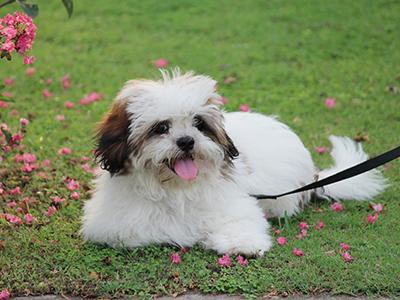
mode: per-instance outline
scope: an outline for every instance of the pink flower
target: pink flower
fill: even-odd
[[[29,124],[29,120],[24,118],[21,118],[20,121],[20,125],[23,126],[27,126]]]
[[[67,181],[66,186],[68,190],[73,191],[79,189],[80,185],[79,182],[74,180],[75,179],[71,179]]]
[[[281,230],[277,229],[273,229],[275,228],[272,229],[275,235],[280,235],[281,234]]]
[[[224,254],[221,258],[218,259],[218,264],[221,266],[226,267],[230,267],[232,264],[230,256],[228,254]]]
[[[309,225],[305,222],[300,222],[299,225],[300,230],[307,230],[309,227]]]
[[[42,94],[44,98],[49,98],[53,96],[53,95],[47,88],[43,90]]]
[[[65,107],[69,109],[72,109],[74,107],[74,103],[70,101],[66,101],[64,104]]]
[[[30,67],[26,69],[26,75],[30,77],[31,76],[32,76],[36,73],[36,69],[34,67]]]
[[[304,256],[304,254],[302,250],[297,248],[294,248],[292,252],[293,252],[293,254],[299,257]]]
[[[72,150],[70,148],[64,147],[58,150],[58,154],[63,155],[68,155],[72,153]]]
[[[325,226],[324,222],[323,221],[319,221],[315,226],[316,231],[317,230],[320,230],[324,228]]]
[[[51,196],[53,197],[49,197],[51,198],[53,203],[55,204],[59,204],[66,201],[65,200],[65,199],[58,196]]]
[[[47,80],[46,78],[46,83],[47,85],[51,85],[53,83],[53,79],[52,78],[48,78]]]
[[[379,214],[380,213],[383,211],[383,205],[381,204],[372,204],[372,207],[375,212]]]
[[[348,244],[342,242],[338,245],[344,250],[347,251],[351,248],[350,247]]]
[[[63,76],[61,80],[62,85],[64,89],[69,89],[71,84],[70,80],[70,76],[67,74]]]
[[[225,96],[221,96],[221,101],[225,106],[228,102],[228,100]]]
[[[21,171],[26,173],[30,173],[34,170],[38,168],[37,167],[36,164],[25,164],[21,167]]]
[[[42,165],[43,167],[47,167],[50,166],[51,163],[50,160],[46,159],[44,161],[43,159]]]
[[[343,253],[342,256],[343,260],[346,262],[351,262],[353,259],[351,255],[350,256],[349,251],[348,253],[347,251]]]
[[[374,224],[377,220],[379,216],[377,213],[373,215],[369,214],[367,217],[367,222],[370,224]]]
[[[90,160],[90,158],[86,156],[82,156],[81,159],[82,162],[86,162]]]
[[[301,229],[299,234],[296,236],[298,239],[302,239],[306,237],[308,233],[307,229]]]
[[[7,289],[3,289],[0,293],[0,300],[8,300],[10,297],[10,293]]]
[[[38,220],[29,213],[28,213],[24,215],[24,219],[26,224],[31,224],[36,221]]]
[[[284,237],[278,237],[276,241],[277,241],[277,243],[281,246],[283,246],[287,244],[287,239]]]
[[[61,122],[65,121],[65,116],[63,115],[56,115],[55,118],[57,121]]]
[[[163,58],[160,58],[154,61],[154,66],[157,68],[166,68],[168,66],[168,62],[167,60]]]
[[[29,65],[33,64],[36,59],[35,56],[24,56],[24,63],[25,65]]]
[[[179,253],[173,253],[170,255],[170,259],[173,264],[180,264],[181,262],[181,258]]]
[[[0,108],[8,108],[9,107],[9,103],[4,101],[1,101],[0,99]]]
[[[16,207],[17,205],[18,204],[14,201],[10,201],[12,202],[7,203],[7,206],[12,209]]]
[[[4,85],[9,86],[10,86],[14,85],[15,81],[13,78],[9,77],[7,78],[5,78],[4,81]]]
[[[92,169],[88,163],[83,164],[81,165],[82,169],[86,172],[92,172]]]
[[[333,98],[328,98],[326,99],[325,100],[325,106],[330,109],[334,107],[335,107],[336,103],[336,100]]]
[[[78,103],[81,105],[87,105],[91,103],[95,102],[102,99],[103,97],[102,95],[96,92],[92,92],[90,93],[84,97],[85,98],[80,99]]]
[[[247,266],[248,264],[248,260],[243,257],[240,255],[239,254],[236,258],[237,262],[242,266]]]
[[[75,192],[72,193],[71,196],[72,199],[76,200],[80,199],[80,194],[79,193],[75,191]]]
[[[12,215],[13,214],[6,214],[6,220],[10,223],[16,225],[21,225],[22,223],[22,221],[20,217]]]
[[[52,206],[49,206],[47,211],[46,214],[47,217],[51,217],[54,213],[56,213],[57,210],[56,207]]]
[[[37,160],[35,155],[30,153],[25,153],[21,155],[20,154],[16,154],[14,157],[14,160],[19,163],[32,164],[36,162],[36,160]]]
[[[9,193],[12,195],[19,195],[23,192],[21,192],[21,188],[18,186],[13,189],[9,190]]]
[[[319,154],[323,154],[327,152],[327,147],[322,146],[320,147],[315,147],[315,151]]]
[[[245,104],[241,104],[239,108],[240,111],[243,112],[249,112],[250,110],[249,105]]]
[[[5,91],[1,94],[5,97],[8,98],[13,98],[13,94],[11,92]]]
[[[339,202],[334,202],[330,207],[332,211],[339,212],[343,211],[344,210],[344,206]]]

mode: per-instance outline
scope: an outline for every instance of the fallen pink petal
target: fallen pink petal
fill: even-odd
[[[321,155],[327,152],[328,148],[323,146],[319,147],[315,147],[315,151],[319,154],[321,154]]]
[[[236,258],[237,262],[242,266],[247,266],[248,264],[248,260],[243,257],[240,255],[239,254]]]
[[[66,201],[65,199],[58,196],[51,196],[53,197],[49,197],[51,198],[53,203],[55,204],[59,204]]]
[[[56,115],[55,118],[57,121],[61,122],[65,121],[65,116],[63,115]]]
[[[10,297],[10,291],[9,293],[8,289],[3,289],[0,293],[0,300],[8,300]]]
[[[324,228],[325,227],[325,223],[323,221],[319,221],[315,226],[316,231],[317,230],[320,230]]]
[[[0,99],[0,108],[8,108],[10,105],[8,102],[2,101]]]
[[[12,195],[19,195],[23,192],[21,192],[21,188],[18,186],[13,189],[9,190],[9,193]]]
[[[373,204],[372,207],[375,212],[379,214],[380,213],[383,211],[383,205],[381,204]]]
[[[180,264],[181,262],[181,258],[179,253],[173,253],[170,255],[170,259],[173,264]]]
[[[373,215],[369,214],[367,217],[367,223],[372,224],[374,224],[377,220],[379,216],[377,213]]]
[[[58,150],[58,154],[63,155],[68,155],[72,153],[72,150],[70,148],[64,147]]]
[[[302,250],[297,248],[294,248],[292,252],[293,252],[293,254],[299,257],[304,256],[304,254]]]
[[[221,103],[222,101],[223,105],[226,105],[228,103],[228,99],[224,96],[221,96]]]
[[[8,207],[12,209],[16,207],[17,205],[18,204],[14,201],[10,201],[12,202],[8,202],[7,205]]]
[[[157,68],[166,68],[168,66],[168,62],[167,60],[163,58],[160,58],[154,61],[154,66]]]
[[[51,217],[55,212],[56,214],[57,209],[55,208],[57,207],[52,206],[48,207],[46,214],[47,217]]]
[[[309,225],[305,222],[300,222],[299,225],[300,230],[307,230],[309,227]]]
[[[229,267],[233,264],[232,263],[230,256],[228,254],[224,254],[222,257],[218,258],[218,264],[221,266],[225,267]]]
[[[53,95],[48,89],[44,89],[42,93],[43,97],[45,98],[49,98],[53,96]]]
[[[17,225],[21,225],[22,223],[22,219],[20,217],[10,214],[6,214],[6,219],[10,224]]]
[[[21,118],[20,121],[20,125],[23,126],[27,126],[29,124],[29,120],[24,118]]]
[[[71,85],[70,75],[69,77],[68,73],[67,75],[64,75],[61,80],[62,85],[64,89],[69,89]]]
[[[26,75],[30,77],[34,75],[36,73],[36,69],[34,67],[30,67],[26,69]]]
[[[70,109],[74,108],[74,103],[70,101],[66,101],[64,104],[65,107],[69,109]]]
[[[75,191],[75,193],[74,191],[71,195],[71,198],[75,200],[79,200],[80,198],[80,194],[79,193]]]
[[[336,100],[333,98],[326,98],[325,101],[325,106],[330,109],[335,107],[336,105]]]
[[[100,100],[104,97],[102,95],[96,92],[92,92],[90,93],[84,97],[85,98],[80,99],[78,103],[81,105],[87,105]]]
[[[26,224],[32,224],[32,223],[37,221],[38,220],[29,213],[28,213],[24,215],[24,219]]]
[[[250,109],[249,105],[245,104],[241,104],[239,107],[239,110],[242,112],[249,112],[250,110]]]
[[[75,191],[75,190],[79,189],[80,185],[79,182],[73,179],[71,179],[67,181],[66,184],[67,189],[71,191]]]
[[[330,207],[332,211],[336,212],[340,212],[344,210],[344,206],[339,202],[334,202]]]
[[[4,81],[3,80],[5,86],[12,86],[16,83],[15,82],[14,78],[8,77],[9,78],[5,78]]]
[[[25,56],[24,59],[24,64],[26,65],[30,65],[34,63],[36,59],[35,56]]]
[[[347,251],[343,253],[342,256],[343,260],[346,262],[351,262],[353,259],[351,255],[350,256],[349,251],[348,253]]]
[[[276,240],[278,244],[278,245],[283,246],[287,244],[287,239],[284,237],[278,237]]]
[[[4,97],[9,98],[13,98],[13,94],[12,93],[8,91],[4,91],[2,94]]]
[[[348,244],[341,242],[339,245],[341,249],[342,249],[346,251],[347,251],[351,248],[350,247]]]
[[[46,159],[44,161],[43,159],[42,166],[45,167],[49,167],[51,163],[50,160]]]

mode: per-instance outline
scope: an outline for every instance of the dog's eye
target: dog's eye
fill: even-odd
[[[168,133],[170,126],[169,122],[167,121],[163,121],[154,125],[151,131],[152,134],[156,134],[159,135]]]
[[[206,124],[204,120],[199,116],[195,116],[193,122],[193,126],[197,128],[200,131],[204,131],[206,128]]]

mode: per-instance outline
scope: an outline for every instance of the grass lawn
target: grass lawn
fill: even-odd
[[[13,225],[0,217],[0,290],[7,287],[13,296],[49,293],[100,297],[174,295],[194,290],[204,293],[243,294],[247,296],[261,295],[316,294],[320,293],[400,297],[400,160],[393,162],[383,170],[392,185],[373,202],[384,204],[384,210],[375,224],[366,224],[366,217],[373,212],[367,202],[344,202],[344,212],[333,212],[327,202],[313,203],[302,213],[291,219],[271,222],[289,240],[286,246],[276,246],[262,258],[250,259],[247,268],[235,263],[229,269],[217,265],[218,254],[195,247],[183,255],[181,265],[172,264],[168,255],[179,250],[172,247],[151,246],[130,250],[118,250],[83,242],[78,234],[83,201],[89,197],[92,174],[83,170],[81,156],[90,156],[93,148],[93,128],[107,110],[115,94],[126,80],[139,77],[158,77],[158,72],[151,62],[160,57],[168,58],[170,65],[211,75],[220,82],[219,89],[228,98],[227,111],[238,110],[240,103],[247,103],[254,111],[277,115],[300,135],[320,167],[328,166],[331,162],[328,154],[318,155],[313,149],[317,146],[329,146],[327,138],[330,134],[351,136],[369,135],[363,145],[369,154],[375,155],[399,145],[400,127],[400,42],[399,1],[282,0],[260,1],[93,1],[85,0],[75,1],[75,13],[69,21],[61,2],[39,0],[40,13],[37,19],[38,34],[33,53],[37,58],[35,75],[28,76],[20,58],[16,57],[12,62],[0,61],[0,79],[15,77],[15,85],[5,87],[2,91],[11,92],[15,101],[7,108],[0,108],[0,123],[6,122],[13,133],[19,131],[19,118],[24,117],[29,120],[21,147],[7,153],[0,152],[0,180],[6,193],[19,185],[22,194],[0,196],[0,211],[21,216],[28,211],[38,220],[31,225]],[[14,155],[25,152],[35,154],[40,166],[30,174],[20,171],[22,164],[14,162]],[[73,200],[65,182],[67,176],[79,181],[80,200]],[[77,105],[79,100],[92,91],[102,94],[103,99],[86,106]],[[55,196],[65,198],[51,218],[45,215]],[[306,221],[311,227],[306,238],[297,239],[299,221]],[[351,263],[343,262],[339,242],[350,244]],[[63,90],[59,79],[69,73],[72,82],[71,89]],[[328,97],[335,97],[337,105],[332,109],[325,108],[324,100]],[[59,155],[58,150],[64,146],[73,150],[69,155]],[[303,258],[292,255],[294,247],[304,250]],[[313,226],[319,221],[325,222],[325,228],[316,231]],[[46,100],[41,93],[46,87],[53,95]],[[15,200],[22,213],[6,205]],[[71,109],[65,108],[64,101],[72,101],[76,106]],[[230,84],[222,83],[228,75],[237,80]],[[50,166],[42,167],[41,162],[47,158],[52,162]],[[56,115],[65,115],[65,121],[56,121]],[[53,84],[45,83],[49,77],[53,79]]]

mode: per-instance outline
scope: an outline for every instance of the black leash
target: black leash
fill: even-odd
[[[373,158],[367,160],[361,163],[318,181],[312,183],[291,191],[280,194],[274,195],[265,195],[261,194],[249,195],[260,200],[263,199],[276,199],[283,196],[296,193],[318,188],[344,180],[358,175],[368,171],[400,157],[400,146]]]

